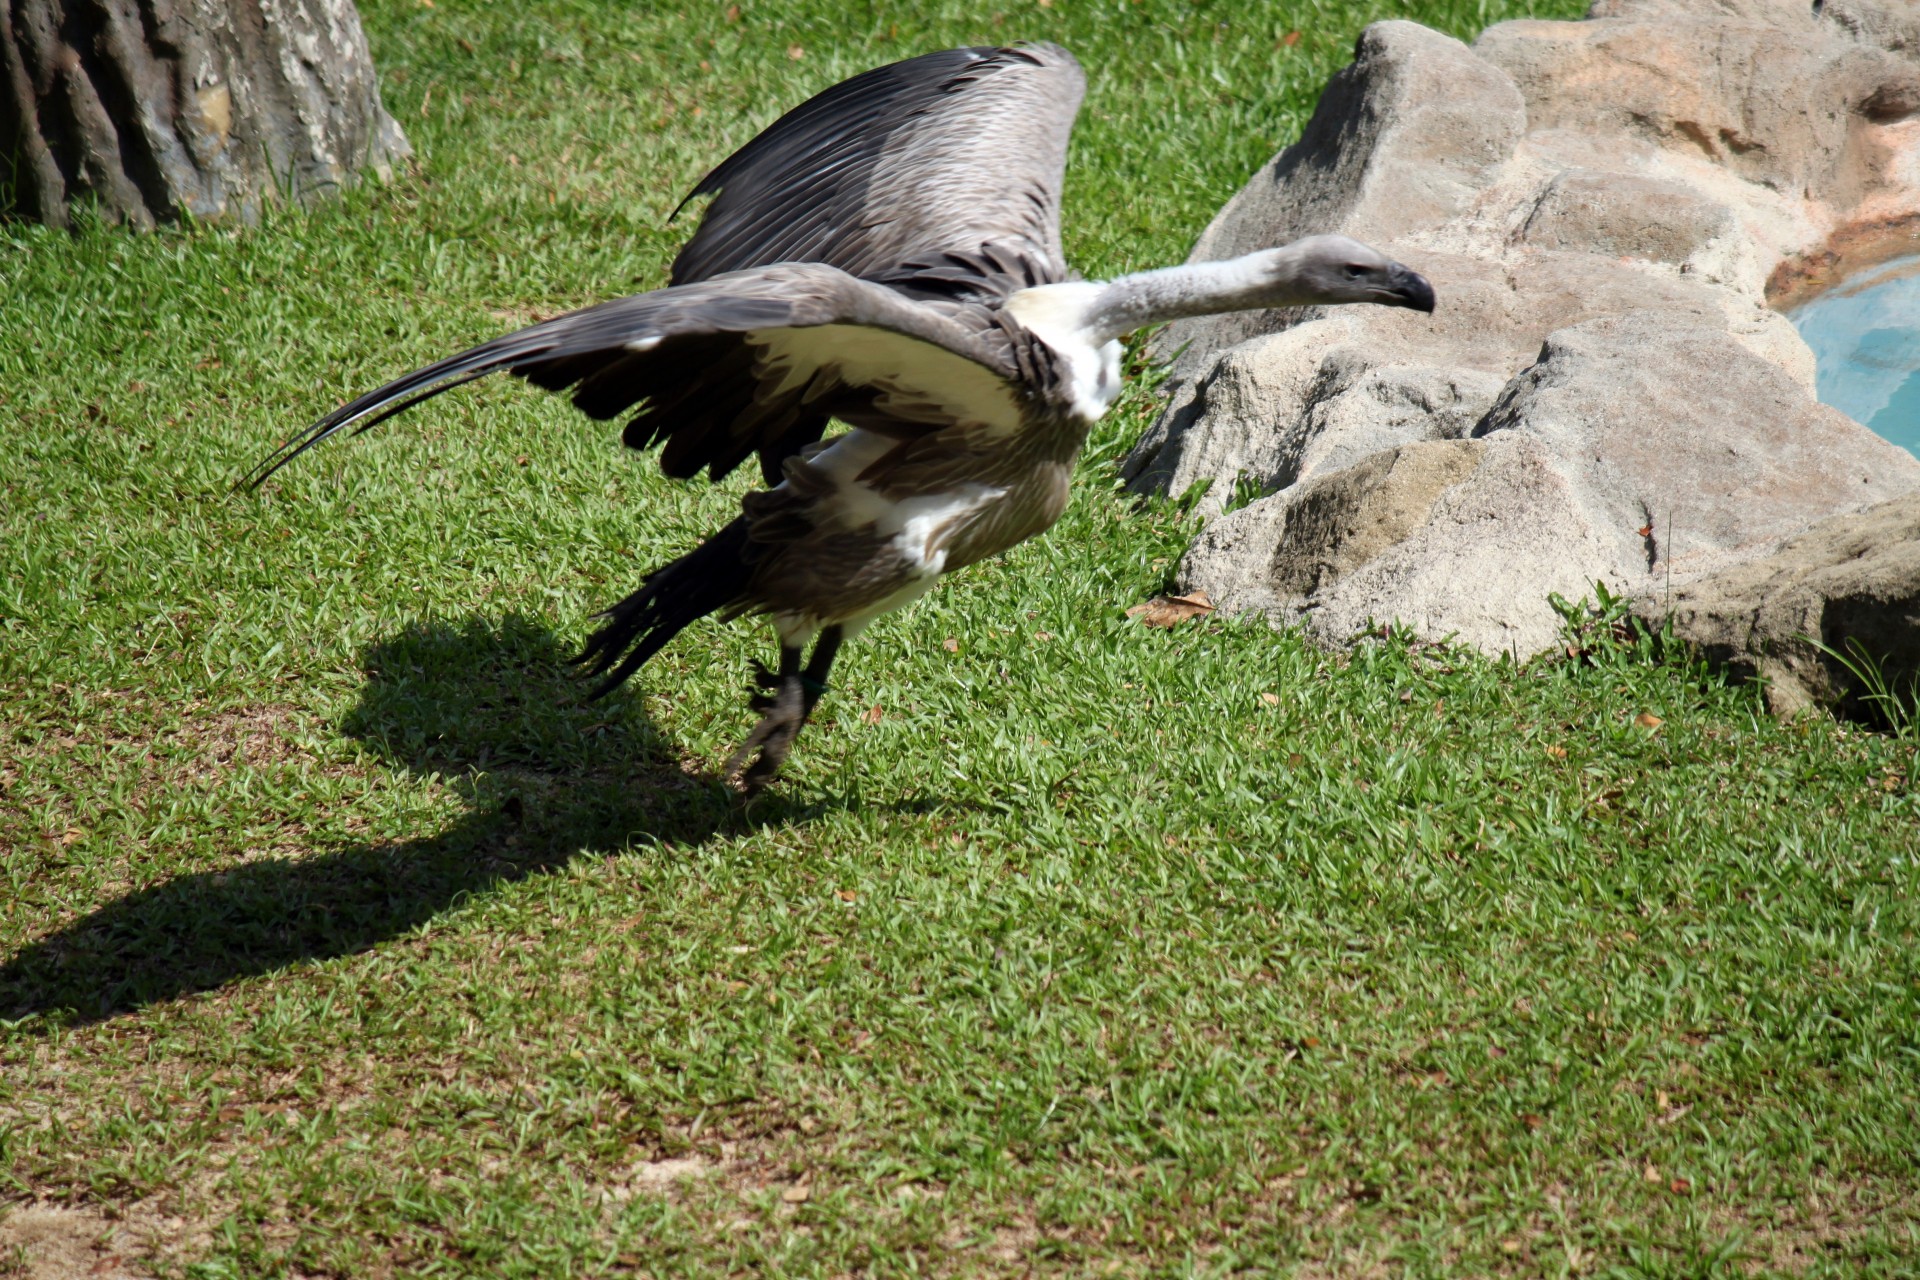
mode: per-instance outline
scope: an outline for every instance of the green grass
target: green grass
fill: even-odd
[[[1114,460],[1152,411],[1137,392],[1101,431],[1063,524],[864,635],[777,789],[744,807],[710,773],[747,727],[747,660],[769,643],[754,627],[696,627],[618,695],[589,704],[563,665],[597,609],[726,514],[736,494],[668,484],[604,428],[518,385],[481,385],[302,461],[253,498],[226,488],[264,450],[350,393],[541,313],[659,284],[681,229],[664,216],[705,168],[801,96],[865,65],[956,42],[1061,39],[1092,71],[1066,199],[1069,254],[1091,274],[1178,260],[1215,207],[1300,124],[1365,20],[1408,15],[1465,35],[1521,3],[1088,4],[724,9],[382,0],[364,10],[388,97],[425,159],[421,173],[244,231],[0,233],[0,1018],[0,1197],[149,1270],[186,1276],[963,1275],[1914,1275],[1920,1244],[1915,739],[1765,719],[1752,692],[1596,638],[1582,659],[1508,665],[1393,638],[1337,658],[1259,625],[1216,620],[1151,632],[1122,613],[1160,588],[1195,526],[1169,505],[1139,510],[1114,490]],[[0,1273],[32,1267],[22,1212],[0,1224]]]

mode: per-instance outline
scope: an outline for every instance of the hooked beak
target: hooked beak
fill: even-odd
[[[1435,293],[1430,283],[1420,274],[1396,263],[1389,270],[1387,276],[1387,297],[1380,300],[1387,305],[1400,306],[1426,313],[1433,313],[1435,306]]]

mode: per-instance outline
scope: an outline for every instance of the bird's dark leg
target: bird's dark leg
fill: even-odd
[[[803,675],[803,687],[805,695],[805,714],[809,716],[828,687],[827,679],[843,639],[842,627],[830,626],[823,631],[815,644]]]
[[[785,762],[797,734],[826,689],[826,678],[843,637],[840,627],[830,627],[822,632],[803,671],[800,646],[781,646],[779,671],[775,672],[756,662],[755,682],[760,691],[752,695],[749,706],[763,713],[761,720],[727,761],[724,773],[733,776],[756,750],[759,754],[741,776],[745,790],[751,795],[771,782]]]
[[[758,661],[754,661],[756,692],[750,695],[749,706],[764,715],[726,762],[723,772],[729,778],[739,771],[756,748],[761,753],[742,779],[749,794],[763,787],[779,768],[804,717],[806,706],[802,681],[801,647],[782,645],[780,651],[778,672],[771,671]]]

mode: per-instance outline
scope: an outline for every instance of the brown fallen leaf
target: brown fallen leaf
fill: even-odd
[[[804,59],[806,55],[804,48],[798,44],[794,44],[789,46],[786,52],[789,58],[796,61]]]
[[[945,639],[943,643],[943,648],[950,653],[957,653],[960,647],[958,639],[950,636]]]
[[[846,902],[853,902],[857,900],[858,896],[857,891],[843,889],[836,892],[839,899]]]
[[[1662,718],[1647,712],[1643,712],[1636,716],[1634,722],[1637,726],[1651,730],[1659,728],[1664,722]]]
[[[1284,47],[1293,47],[1299,45],[1301,38],[1301,33],[1297,30],[1288,30],[1281,38],[1279,43]]]
[[[1050,641],[1053,637],[1051,633],[1046,631],[1035,631],[1034,636],[1037,640],[1046,641]]]
[[[785,1189],[782,1193],[782,1199],[785,1203],[794,1204],[804,1203],[810,1199],[811,1189],[807,1183],[797,1183]]]
[[[1126,611],[1127,617],[1136,617],[1147,626],[1169,629],[1190,618],[1213,612],[1214,606],[1205,592],[1195,591],[1181,596],[1157,596],[1146,602],[1133,606]]]
[[[1270,706],[1278,706],[1281,702],[1281,698],[1277,694],[1270,692],[1263,692],[1259,695],[1262,702]]]
[[[1668,1184],[1668,1189],[1675,1194],[1687,1194],[1691,1192],[1692,1186],[1690,1180],[1682,1177],[1673,1177]]]
[[[1548,745],[1545,749],[1546,754],[1555,759],[1565,759],[1568,754],[1567,750],[1563,747],[1555,745]]]
[[[885,715],[883,709],[879,704],[875,704],[866,712],[861,717],[864,723],[871,725],[876,725],[880,723]]]
[[[1642,1171],[1643,1180],[1649,1183],[1658,1184],[1663,1180],[1657,1167],[1651,1162],[1646,1162]]]

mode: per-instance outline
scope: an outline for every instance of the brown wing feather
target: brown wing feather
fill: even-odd
[[[820,264],[784,264],[617,300],[531,326],[420,369],[347,404],[283,445],[241,482],[253,487],[307,448],[348,427],[363,430],[446,389],[495,371],[508,371],[551,391],[571,390],[577,407],[602,420],[636,411],[622,438],[637,449],[663,445],[661,467],[671,476],[688,478],[704,469],[716,480],[758,451],[772,480],[782,459],[818,435],[828,413],[883,413],[898,405],[894,429],[907,435],[944,426],[940,406],[965,412],[968,401],[987,401],[1003,414],[1021,396],[1012,380],[1018,371],[1006,345],[888,289]]]
[[[892,275],[908,264],[943,265],[947,253],[973,255],[989,244],[1003,246],[1010,258],[1036,258],[1049,278],[1065,277],[1059,234],[1060,197],[1068,139],[1084,90],[1084,74],[1070,54],[1053,44],[947,50],[873,69],[824,91],[790,111],[699,182],[692,195],[714,195],[694,235],[675,260],[671,279],[678,285],[724,272],[785,261],[823,261],[864,279]]]

